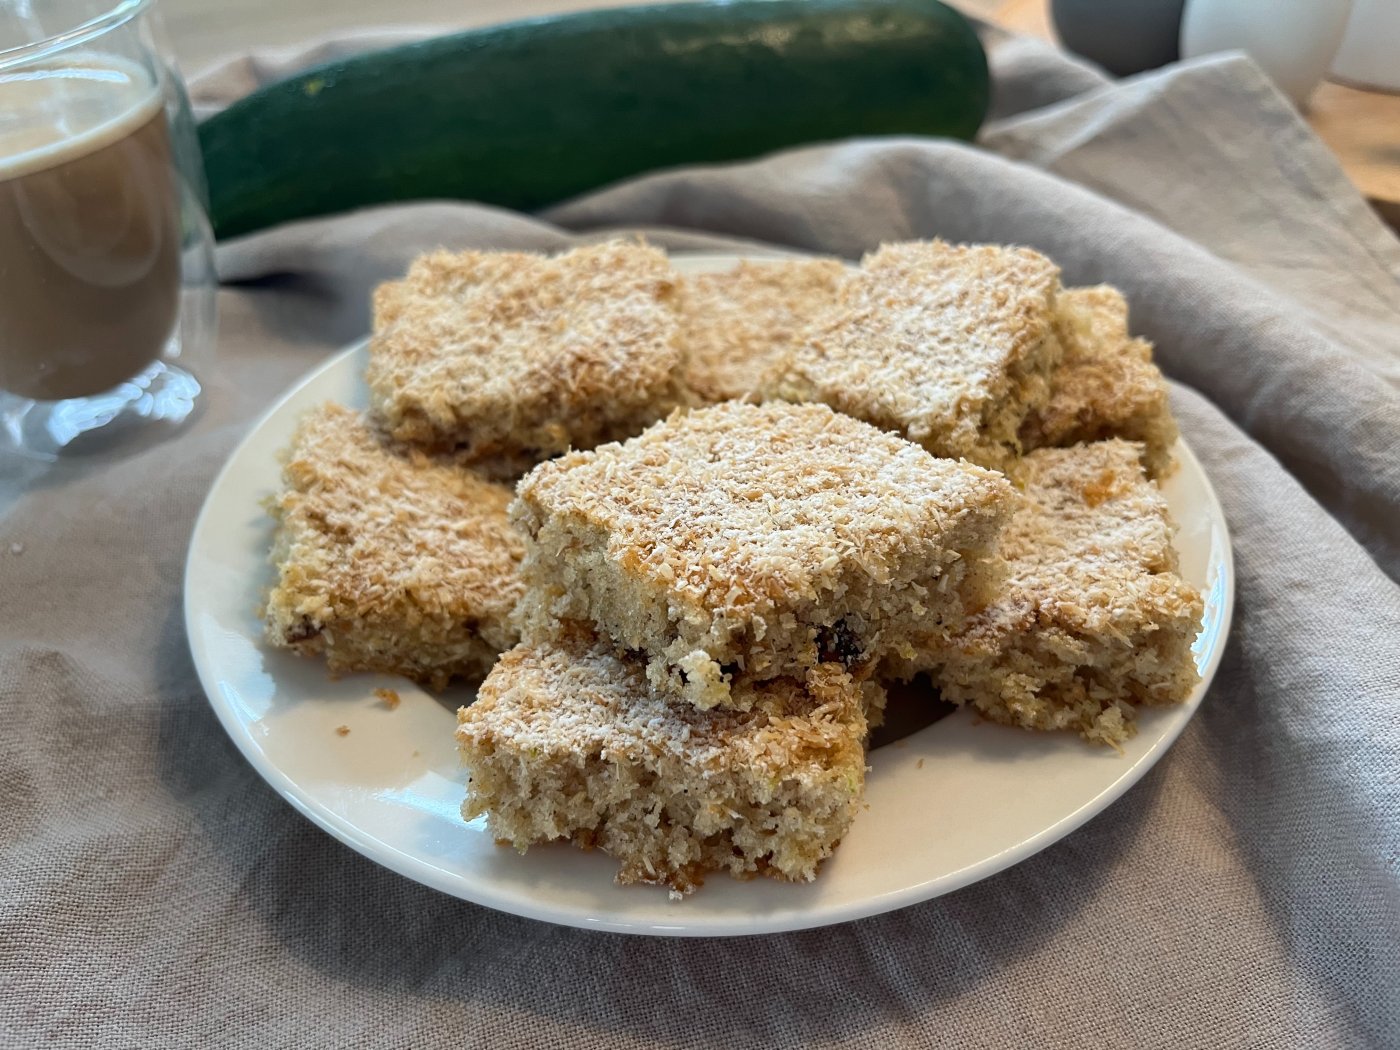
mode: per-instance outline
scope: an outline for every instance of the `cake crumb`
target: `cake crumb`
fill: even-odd
[[[384,706],[390,710],[394,710],[399,706],[401,699],[399,695],[395,690],[386,688],[378,688],[374,690],[374,695]]]
[[[919,758],[916,763],[916,769],[922,769],[924,765],[924,758]]]
[[[336,728],[335,732],[341,737],[347,736],[350,732],[348,725],[341,725]]]

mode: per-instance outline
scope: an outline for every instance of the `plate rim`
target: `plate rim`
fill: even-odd
[[[437,868],[362,830],[353,822],[313,798],[261,748],[229,702],[220,702],[216,674],[193,621],[197,600],[193,597],[194,565],[216,496],[260,433],[298,394],[367,346],[367,335],[335,351],[296,379],[249,426],[212,479],[190,533],[181,592],[186,637],[199,684],[224,731],[256,773],[301,815],[369,860],[414,881],[459,899],[507,913],[564,926],[633,935],[676,937],[756,936],[837,925],[908,907],[959,890],[1023,862],[1072,833],[1109,808],[1141,780],[1173,746],[1204,701],[1223,658],[1233,621],[1236,582],[1232,536],[1213,482],[1188,442],[1179,437],[1173,452],[1189,464],[1200,479],[1211,519],[1222,539],[1217,588],[1223,582],[1218,601],[1218,627],[1197,687],[1186,703],[1167,710],[1176,717],[1149,748],[1111,784],[1073,810],[1009,848],[960,869],[843,904],[827,905],[765,925],[762,915],[670,924],[546,907],[529,897],[494,893],[492,884],[469,881]],[[798,255],[676,251],[670,258],[695,263],[778,262]]]

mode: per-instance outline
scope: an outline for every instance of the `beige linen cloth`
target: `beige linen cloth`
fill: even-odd
[[[69,463],[36,476],[0,467],[0,1044],[97,1046],[708,1047],[1400,1047],[1400,257],[1400,242],[1373,217],[1322,146],[1247,60],[1224,58],[1114,83],[1036,43],[994,37],[999,109],[979,148],[919,139],[859,141],[799,150],[748,164],[658,174],[531,217],[457,203],[421,203],[302,224],[222,247],[221,344],[204,414],[182,438],[116,461]],[[181,622],[180,581],[190,526],[216,469],[271,397],[366,326],[368,290],[431,246],[563,248],[579,233],[642,228],[673,249],[762,243],[853,256],[886,240],[928,236],[1027,243],[1057,258],[1069,283],[1113,281],[1129,294],[1135,329],[1156,340],[1183,429],[1216,484],[1233,529],[1239,581],[1235,627],[1217,682],[1179,743],[1136,788],[1078,832],[1011,870],[939,900],[846,926],[751,939],[666,941],[582,932],[503,915],[430,891],[376,866],[307,823],[257,777],[222,733],[195,679]],[[238,60],[198,83],[197,102],[214,106],[309,60],[378,42],[362,37],[299,54]],[[933,834],[940,800],[917,799]]]

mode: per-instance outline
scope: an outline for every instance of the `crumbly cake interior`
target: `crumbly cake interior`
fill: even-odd
[[[1127,302],[1118,290],[1108,286],[1067,289],[1060,294],[1057,328],[1065,359],[1051,376],[1051,395],[1044,407],[1031,411],[1021,428],[1022,443],[1027,449],[1070,445],[1116,437],[1143,443],[1144,463],[1150,476],[1161,477],[1171,471],[1173,446],[1179,434],[1170,410],[1166,382],[1152,359],[1151,343],[1129,336]]]
[[[992,246],[959,246],[933,241],[887,245],[865,258],[860,271],[842,283],[836,300],[803,332],[771,385],[770,394],[798,401],[822,401],[847,414],[908,437],[938,456],[963,457],[994,468],[1004,465],[1020,451],[1018,432],[1028,412],[1047,403],[1050,374],[1062,355],[1054,323],[1060,270],[1045,257],[1029,249]]]
[[[509,615],[523,587],[516,572],[524,545],[507,520],[511,489],[482,479],[461,466],[389,444],[355,411],[329,404],[308,414],[298,429],[283,472],[284,490],[269,506],[277,522],[272,557],[279,576],[264,607],[266,636],[271,643],[306,655],[323,654],[331,672],[374,671],[401,674],[439,689],[454,675],[479,681],[500,653],[518,640]]]
[[[863,690],[837,666],[813,668],[802,682],[784,678],[759,686],[747,711],[702,711],[662,698],[649,686],[640,662],[616,657],[611,650],[576,634],[556,646],[520,646],[503,655],[481,687],[478,700],[458,713],[457,743],[470,776],[462,815],[469,820],[484,815],[492,835],[524,852],[529,846],[559,840],[602,850],[619,862],[618,882],[664,883],[677,895],[692,891],[711,870],[746,878],[760,874],[788,880],[811,880],[845,833],[856,812],[865,777]]]
[[[651,683],[701,707],[742,706],[752,694],[729,688],[735,676],[759,680],[801,672],[823,660],[839,661],[860,676],[885,652],[908,650],[911,638],[959,623],[970,604],[982,604],[991,574],[990,550],[1012,503],[1012,489],[1001,476],[970,464],[936,459],[917,446],[820,405],[727,403],[673,416],[632,440],[544,463],[521,481],[510,515],[528,540],[522,571],[528,589],[519,611],[526,641],[547,638],[558,623],[596,623],[620,649],[645,652]]]
[[[1090,740],[1117,746],[1135,731],[1134,706],[1182,703],[1199,680],[1190,648],[1200,628],[1203,605],[1200,594],[1180,576],[1165,499],[1143,472],[1141,444],[1110,440],[1064,449],[1042,449],[1025,457],[1018,472],[1026,498],[1002,534],[1000,550],[1007,563],[1007,579],[997,598],[944,645],[931,646],[926,660],[937,661],[934,677],[945,698],[973,705],[991,720],[1038,730],[1074,729]]]
[[[664,252],[641,244],[615,241],[569,251],[554,257],[518,252],[436,252],[416,259],[405,278],[381,285],[374,294],[374,321],[367,375],[373,413],[392,437],[435,451],[454,450],[502,476],[569,448],[584,448],[635,433],[685,401],[676,280]]]
[[[844,264],[828,258],[786,262],[758,263],[742,262],[732,270],[687,277],[683,285],[682,329],[687,351],[686,382],[703,402],[753,398],[771,384],[771,374],[813,315],[829,306],[848,271]]]

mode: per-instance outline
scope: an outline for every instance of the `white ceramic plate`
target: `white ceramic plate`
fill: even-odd
[[[1184,443],[1175,450],[1182,466],[1164,487],[1177,522],[1183,574],[1207,595],[1204,628],[1194,651],[1204,681],[1185,706],[1142,712],[1139,732],[1121,756],[1068,735],[1035,734],[979,723],[963,710],[871,754],[865,809],[815,883],[798,885],[714,876],[689,899],[672,902],[663,888],[614,885],[611,860],[557,843],[521,855],[495,845],[480,819],[466,825],[458,814],[466,780],[453,748],[454,707],[471,700],[467,689],[437,699],[403,680],[363,674],[332,682],[321,664],[264,646],[255,610],[273,575],[266,561],[271,529],[260,502],[279,487],[279,459],[302,412],[327,400],[363,406],[364,347],[338,354],[299,383],[255,426],[215,480],[193,533],[186,572],[186,622],[197,672],[226,731],[261,775],[305,816],[362,854],[421,883],[491,908],[579,927],[664,935],[733,935],[785,931],[841,922],[910,905],[978,881],[1021,861],[1073,831],[1124,793],[1161,757],[1194,713],[1219,662],[1231,616],[1233,580],[1229,539],[1221,509],[1200,464]],[[677,267],[690,271],[729,268],[733,256],[678,256]],[[372,696],[378,686],[396,689],[403,702],[392,711]]]

